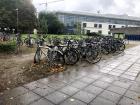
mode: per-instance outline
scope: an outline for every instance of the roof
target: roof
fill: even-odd
[[[68,14],[78,15],[91,16],[97,17],[110,18],[117,19],[126,20],[139,21],[140,21],[140,17],[135,17],[126,15],[122,15],[108,14],[98,14],[86,12],[72,11],[58,11],[55,13]]]

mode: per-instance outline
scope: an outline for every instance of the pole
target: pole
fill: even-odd
[[[17,26],[16,24],[17,28],[16,26],[17,30],[17,37],[16,35],[17,39],[16,41],[18,42],[16,42],[17,48],[16,54],[17,52],[17,55],[20,51],[20,49],[21,39],[20,41],[21,37],[19,33],[19,9],[18,8],[16,9],[17,15]]]
[[[19,20],[19,15],[18,17],[19,13],[17,12],[19,12],[18,8],[16,9],[17,13],[17,32],[18,34],[18,30]]]

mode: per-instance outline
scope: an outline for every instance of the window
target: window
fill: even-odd
[[[115,24],[114,26],[113,24],[113,28],[116,28]]]
[[[108,28],[111,29],[112,27],[112,25],[109,25]]]
[[[83,27],[87,27],[87,23],[83,23]]]
[[[102,28],[102,24],[99,24],[99,28]]]
[[[124,26],[121,27],[124,28]]]
[[[87,30],[87,33],[90,33],[90,30]]]
[[[102,34],[102,31],[100,30],[97,32],[100,34]]]
[[[94,24],[94,27],[97,28],[97,24]]]
[[[110,35],[111,34],[109,30],[108,35]]]

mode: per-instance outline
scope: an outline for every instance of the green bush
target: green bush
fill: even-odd
[[[5,53],[11,53],[15,51],[16,47],[16,43],[13,41],[9,41],[11,42],[0,42],[0,52]]]

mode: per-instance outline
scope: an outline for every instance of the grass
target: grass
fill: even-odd
[[[77,39],[86,38],[88,36],[80,35],[56,35],[49,34],[45,35],[48,36],[44,39],[47,41],[49,39],[57,38],[62,39],[66,38],[71,39]],[[28,34],[22,34],[22,40],[25,40],[23,39],[28,38]],[[37,38],[37,35],[31,34],[31,37],[36,38]]]

